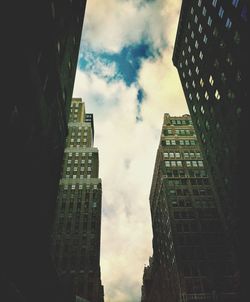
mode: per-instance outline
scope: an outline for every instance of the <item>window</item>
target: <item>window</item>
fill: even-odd
[[[187,81],[185,85],[188,90],[189,87],[188,82]]]
[[[59,55],[60,53],[61,46],[59,40],[57,43],[57,49]]]
[[[206,90],[205,95],[205,99],[208,100],[209,98],[208,92]]]
[[[191,35],[192,40],[194,37],[194,32],[192,30]]]
[[[196,113],[196,108],[194,104],[192,108],[194,113]]]
[[[213,0],[212,3],[212,4],[215,8],[217,4],[217,0]]]
[[[205,86],[204,85],[204,82],[202,78],[201,77],[200,82],[201,87]]]
[[[203,15],[206,16],[206,9],[204,5],[202,12]]]
[[[239,2],[239,0],[232,0],[232,5],[236,8],[238,6]]]
[[[201,34],[202,32],[202,25],[200,24],[198,29]]]
[[[185,55],[185,51],[183,49],[182,54],[184,57]]]
[[[191,167],[191,161],[186,161],[186,165],[187,167]]]
[[[194,10],[192,6],[191,8],[191,14],[195,13],[194,12]]]
[[[198,3],[199,8],[201,6],[202,0],[199,0]]]
[[[191,59],[193,63],[195,63],[195,59],[193,55],[192,54],[192,58]]]
[[[206,33],[203,38],[203,41],[206,45],[208,40],[208,39],[206,35]]]
[[[198,21],[198,16],[196,14],[194,19],[195,23],[199,22]]]
[[[198,161],[198,165],[199,167],[203,167],[203,161]]]
[[[210,75],[209,80],[209,81],[211,85],[212,87],[214,83],[214,80],[212,76],[213,75]]]
[[[192,85],[195,89],[196,86],[194,81],[192,81]]]
[[[212,19],[209,15],[208,20],[208,22],[207,22],[210,27],[212,23]]]
[[[219,33],[217,28],[215,27],[213,31],[213,34],[216,38],[218,36],[218,32]]]
[[[185,72],[183,70],[182,76],[183,74],[183,78],[185,78]]]
[[[199,102],[200,98],[199,93],[197,91],[196,96],[196,97]]]
[[[202,51],[200,51],[199,56],[201,60],[203,59],[203,55]]]
[[[188,29],[190,29],[191,25],[190,27],[190,22],[188,22]]]
[[[188,51],[190,54],[191,50],[191,47],[189,45],[188,47]]]
[[[185,64],[187,67],[188,63],[187,58],[185,61]]]
[[[206,113],[205,112],[204,107],[202,105],[200,109],[202,114]]]
[[[193,75],[192,74],[191,70],[190,68],[188,72],[189,76]]]
[[[195,48],[197,49],[199,45],[197,39],[195,42]]]
[[[232,25],[232,20],[231,22],[230,18],[227,18],[226,25],[225,23],[226,28],[230,29]]]
[[[193,94],[189,93],[189,99],[192,100],[192,95]]]
[[[222,6],[220,6],[218,14],[220,17],[221,18],[223,18],[224,12],[224,8],[223,10]]]
[[[220,99],[220,95],[218,90],[215,91],[215,96],[218,101]]]

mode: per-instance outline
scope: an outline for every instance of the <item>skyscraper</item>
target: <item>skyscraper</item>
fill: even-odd
[[[98,154],[98,149],[93,146],[94,130],[93,115],[85,113],[85,109],[84,104],[81,99],[74,98],[72,101],[68,126],[69,130],[64,156],[63,168],[59,188],[57,202],[56,216],[53,237],[53,256],[57,270],[60,275],[66,275],[72,279],[74,294],[87,299],[91,302],[99,302],[103,301],[103,288],[101,284],[100,273],[100,245],[101,223],[101,203],[102,193],[101,180],[98,176],[99,163]]]
[[[49,249],[49,240],[53,220],[61,167],[67,131],[67,123],[72,95],[79,49],[86,2],[85,0],[67,1],[54,0],[50,1],[39,0],[37,1],[21,1],[4,3],[1,7],[3,24],[2,28],[1,67],[3,82],[2,81],[1,137],[5,143],[5,148],[1,148],[0,156],[3,160],[1,167],[3,178],[1,185],[1,190],[3,198],[0,223],[1,236],[0,267],[0,301],[34,301],[34,296],[36,301],[69,301],[64,291],[65,287],[58,279],[50,258]]]
[[[239,237],[239,214],[240,202],[243,197],[241,192],[244,187],[239,185],[245,180],[242,176],[243,166],[243,149],[246,132],[246,118],[243,117],[248,99],[249,48],[248,38],[249,34],[249,3],[245,0],[233,0],[227,1],[215,0],[203,1],[205,0],[192,1],[184,0],[182,4],[173,57],[173,62],[178,71],[185,96],[203,154],[205,159],[208,163],[208,171],[216,187],[216,191],[220,200],[220,213],[225,223],[225,228],[230,239],[235,245],[235,262],[239,256],[240,252]]]
[[[232,248],[225,235],[218,209],[217,199],[205,166],[199,144],[189,115],[184,115],[180,117],[172,117],[165,113],[159,148],[158,148],[150,196],[150,204],[153,233],[153,260],[150,265],[150,287],[145,284],[146,291],[142,301],[152,302],[197,301],[239,301],[237,285],[235,275],[236,270],[232,258]],[[148,269],[144,273],[144,283],[147,279]]]

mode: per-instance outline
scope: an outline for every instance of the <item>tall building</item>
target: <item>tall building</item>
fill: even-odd
[[[212,185],[204,164],[203,158],[192,123],[190,116],[172,117],[165,113],[160,143],[157,153],[155,166],[150,195],[150,204],[153,233],[153,261],[150,265],[150,287],[146,286],[147,291],[143,301],[150,302],[160,302],[167,301],[171,302],[208,301],[216,301],[220,302],[239,301],[238,290],[235,274],[236,269],[233,263],[232,248],[226,237],[217,206],[217,199]],[[147,269],[144,273],[144,284],[148,274]]]
[[[1,210],[2,216],[0,220],[1,249],[0,254],[0,301],[34,301],[34,296],[36,301],[69,301],[70,290],[66,290],[65,280],[59,280],[54,267],[50,258],[49,241],[53,223],[56,200],[67,130],[67,123],[74,82],[84,16],[86,0],[64,1],[58,0],[44,1],[37,1],[19,1],[15,3],[6,3],[1,6],[3,24],[2,29],[1,66],[2,80],[1,135],[5,147],[1,149],[0,156],[3,160],[1,167],[2,175],[1,190],[4,201]]]
[[[235,262],[240,256],[239,208],[245,204],[239,202],[244,199],[243,190],[245,185],[241,185],[245,178],[243,174],[245,163],[243,153],[245,147],[246,123],[247,117],[243,117],[248,101],[249,90],[248,86],[249,70],[249,45],[248,41],[249,31],[249,0],[224,0],[194,1],[184,0],[182,4],[173,57],[173,62],[178,71],[187,103],[204,157],[208,164],[208,171],[215,185],[220,201],[221,213],[227,233],[235,247]]]
[[[72,280],[74,294],[91,302],[103,302],[103,288],[100,277],[100,245],[101,223],[101,205],[102,193],[101,180],[98,176],[99,163],[98,154],[98,149],[93,146],[94,128],[93,115],[85,113],[85,109],[84,104],[81,99],[75,98],[72,101],[68,126],[69,130],[64,155],[62,174],[59,187],[57,202],[56,216],[53,237],[52,252],[56,267],[59,274],[67,276]]]

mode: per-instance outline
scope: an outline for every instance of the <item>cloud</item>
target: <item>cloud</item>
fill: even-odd
[[[86,111],[94,113],[95,133],[95,145],[99,150],[99,174],[102,179],[103,189],[103,202],[101,248],[101,272],[105,295],[105,302],[135,302],[140,300],[144,264],[148,262],[148,257],[152,255],[152,232],[149,202],[149,196],[156,154],[160,139],[160,134],[164,113],[168,112],[173,115],[180,115],[188,112],[177,72],[172,63],[172,53],[180,7],[180,0],[157,0],[153,1],[131,0],[92,0],[87,2],[87,6],[83,30],[81,52],[79,59],[81,69],[77,69],[73,96],[82,98],[85,103]],[[121,70],[115,56],[121,57],[122,64],[141,62],[137,65],[136,76],[128,85],[125,76],[121,76]],[[127,61],[121,56],[122,50],[131,48],[146,43],[153,54],[144,56],[140,53],[137,57],[133,54],[129,56]],[[109,54],[105,58],[104,53]]]
[[[103,1],[97,0],[92,0],[87,2],[86,14],[85,16],[82,39],[84,44],[88,44],[93,49],[101,51],[114,52],[119,53],[123,47],[145,40],[153,44],[155,50],[160,50],[166,47],[168,41],[172,39],[172,28],[180,7],[180,0],[170,0],[166,1],[162,0],[150,1],[135,1],[107,0]]]

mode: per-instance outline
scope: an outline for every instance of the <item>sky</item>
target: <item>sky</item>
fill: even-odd
[[[157,149],[160,141],[160,136],[164,113],[178,116],[189,112],[184,97],[177,71],[172,62],[172,57],[181,3],[181,0],[88,0],[86,8],[73,96],[82,98],[87,112],[94,114],[95,140],[94,144],[99,150],[99,176],[102,180],[102,216],[101,239],[101,276],[104,287],[105,302],[139,302],[141,298],[141,289],[144,265],[148,265],[148,260],[152,253],[152,231],[149,201],[149,197]]]

